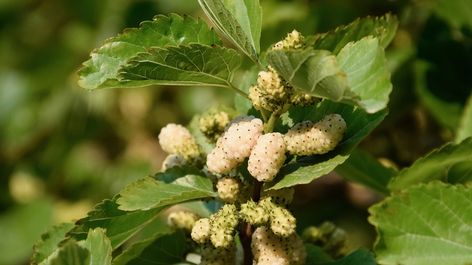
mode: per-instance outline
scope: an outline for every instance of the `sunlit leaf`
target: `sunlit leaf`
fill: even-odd
[[[169,16],[157,16],[151,21],[142,22],[139,28],[129,29],[122,34],[107,40],[105,44],[91,53],[91,58],[84,63],[84,67],[79,72],[81,78],[79,84],[83,87],[89,89],[120,86],[116,79],[120,68],[128,62],[128,60],[140,53],[144,52],[153,47],[162,47],[183,45],[187,45],[193,43],[198,43],[207,45],[222,44],[218,37],[203,21],[194,19],[189,17],[181,17],[174,14]]]
[[[470,264],[472,260],[472,190],[461,185],[455,186],[438,182],[434,182],[424,185],[419,185],[403,190],[370,209],[371,216],[369,220],[376,228],[378,232],[378,238],[375,246],[375,250],[379,263],[385,265],[395,265],[399,264],[410,265],[425,265],[436,264],[447,265]]]
[[[234,70],[238,67],[241,61],[240,55],[232,49],[228,49],[220,46],[209,46],[198,44],[193,44],[188,46],[182,46],[163,48],[153,48],[130,59],[129,64],[121,68],[116,84],[121,87],[155,85],[173,85],[210,86],[229,87]]]
[[[74,225],[71,223],[63,223],[63,224],[55,226],[46,233],[41,236],[41,240],[36,243],[34,247],[34,254],[30,262],[34,265],[40,263],[52,254],[57,248],[59,243],[65,239],[66,233],[72,229]]]
[[[466,182],[472,180],[472,138],[469,138],[458,144],[450,143],[440,148],[433,151],[427,155],[415,161],[411,166],[400,171],[396,177],[393,177],[388,187],[392,190],[402,190],[416,184],[428,182],[434,180],[441,180],[447,182]]]
[[[209,18],[222,33],[237,47],[252,59],[252,60],[257,61],[260,47],[260,39],[262,19],[262,11],[258,0],[199,0],[200,5]]]
[[[398,25],[396,17],[390,14],[379,17],[370,17],[360,18],[347,25],[341,26],[332,31],[325,33],[316,35],[307,39],[309,39],[309,43],[313,48],[323,50],[328,50],[337,55],[343,47],[349,43],[361,40],[363,37],[372,36],[379,39],[379,43],[382,48],[386,48],[393,38],[395,36]]]
[[[147,210],[153,208],[165,206],[192,200],[216,196],[210,179],[199,176],[193,175],[189,175],[184,177],[176,179],[175,181],[169,184],[161,182],[149,177],[144,178],[136,182],[131,184],[122,191],[117,201],[121,210],[131,211],[136,210]]]

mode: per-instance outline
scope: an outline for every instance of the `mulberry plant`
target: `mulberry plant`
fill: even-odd
[[[153,85],[204,86],[235,91],[234,106],[216,107],[196,117],[189,126],[170,124],[161,129],[156,140],[168,155],[163,163],[161,171],[130,184],[117,195],[99,204],[84,218],[75,223],[54,227],[36,246],[32,264],[269,264],[292,265],[313,264],[426,264],[428,249],[433,248],[414,236],[419,230],[401,226],[415,218],[409,215],[403,222],[392,223],[400,217],[393,215],[399,203],[425,214],[429,207],[419,207],[424,200],[421,194],[463,195],[471,198],[465,187],[436,182],[426,183],[431,177],[414,175],[415,168],[397,173],[386,168],[373,159],[353,150],[383,120],[392,87],[384,51],[395,35],[397,20],[391,15],[361,18],[327,33],[309,34],[294,30],[266,49],[260,47],[262,12],[259,0],[198,0],[210,23],[189,16],[161,15],[106,41],[103,46],[93,51],[79,72],[79,84],[86,89],[125,88]],[[296,195],[295,186],[308,183],[336,169],[347,178],[361,183],[387,196],[402,191],[401,196],[393,195],[371,209],[370,221],[379,231],[375,254],[363,249],[350,253],[345,252],[346,233],[331,223],[301,229],[291,209],[292,198]],[[472,259],[470,242],[447,245],[447,240],[439,239],[436,243],[461,257]],[[449,201],[429,205],[438,212],[429,216],[458,211],[459,207],[447,209]],[[382,173],[383,179],[362,178],[366,166]],[[458,146],[450,145],[430,155],[440,157],[444,153],[454,153]],[[449,261],[455,259],[442,254],[437,264],[469,264]],[[441,230],[439,223],[431,228],[446,237],[452,230]],[[464,234],[471,231],[470,226],[463,224]],[[404,256],[415,250],[417,257]]]

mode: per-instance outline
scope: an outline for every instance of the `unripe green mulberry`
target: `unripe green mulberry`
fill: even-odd
[[[218,248],[221,247],[226,248],[230,246],[233,242],[235,229],[238,223],[238,214],[237,210],[235,206],[231,204],[226,204],[216,213],[210,217],[210,239],[213,246]]]
[[[290,97],[292,89],[277,73],[273,68],[269,66],[268,71],[263,71],[259,72],[257,81],[257,85],[251,87],[249,91],[249,97],[252,103],[256,109],[261,110],[275,111],[281,109],[288,101]]]
[[[304,42],[304,38],[301,33],[296,30],[294,30],[290,33],[288,33],[287,37],[283,40],[276,43],[272,48],[272,50],[295,49],[298,49],[303,47],[305,43]]]
[[[210,229],[211,231],[210,219],[206,218],[202,218],[198,220],[197,220],[194,225],[191,232],[191,236],[194,241],[200,244],[202,244],[208,241],[210,237]]]
[[[198,217],[197,215],[191,212],[185,211],[174,211],[176,212],[171,212],[168,216],[168,222],[169,226],[174,227],[172,228],[183,229],[189,231],[191,231]]]
[[[186,164],[186,161],[184,157],[180,155],[176,154],[169,154],[165,159],[162,164],[162,171],[166,171],[168,169],[173,168],[171,167],[181,166]]]
[[[229,246],[230,247],[224,248],[216,248],[210,245],[204,246],[201,252],[201,260],[200,265],[230,265],[235,264],[236,260],[236,247],[234,243]]]
[[[263,131],[263,121],[252,116],[244,116],[235,119],[230,123],[225,132],[218,140],[216,146],[207,157],[207,167],[210,172],[218,174],[227,174],[246,158],[250,155],[252,149]]]
[[[262,136],[258,139],[256,144],[250,155],[248,163],[248,169],[249,173],[259,181],[264,182],[272,181],[277,174],[279,170],[282,166],[286,158],[285,153],[285,147],[284,138],[282,134],[278,133],[269,133]]]
[[[207,113],[201,116],[199,120],[199,129],[207,138],[213,142],[216,142],[217,138],[224,132],[225,127],[229,124],[230,120],[230,116],[227,112],[223,111],[219,111],[212,109]]]
[[[169,154],[175,154],[180,155],[186,159],[193,158],[197,158],[200,154],[199,146],[196,141],[187,128],[177,124],[169,124],[162,129],[158,137],[159,139],[159,143],[162,149]]]
[[[273,232],[277,235],[283,237],[287,237],[291,235],[295,232],[296,224],[296,220],[290,212],[285,208],[278,206],[276,206],[271,209],[270,216],[270,227]]]
[[[294,196],[294,188],[283,188],[285,189],[273,190],[263,191],[261,198],[262,199],[264,199],[270,197],[272,202],[279,205],[285,206],[289,205],[292,201]]]
[[[241,219],[250,224],[258,226],[265,224],[269,221],[269,217],[270,217],[269,213],[266,209],[266,208],[259,205],[253,201],[251,200],[250,200],[245,203],[241,205],[240,216]]]
[[[292,155],[305,155],[324,154],[334,149],[342,139],[344,132],[346,129],[346,124],[343,118],[338,114],[331,114],[326,116],[320,121],[316,123],[309,121],[305,121],[298,123],[287,132],[284,137],[287,149]]]
[[[306,251],[302,241],[295,233],[289,237],[285,238],[278,237],[269,229],[265,227],[260,227],[255,230],[252,236],[251,246],[254,257],[253,264],[258,265],[301,265],[305,263],[306,257]]]
[[[216,185],[218,196],[220,199],[227,203],[233,203],[237,201],[239,193],[240,193],[240,187],[241,185],[238,179],[226,177],[225,178],[219,179]]]

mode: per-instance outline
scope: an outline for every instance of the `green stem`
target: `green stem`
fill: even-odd
[[[280,115],[275,112],[273,112],[270,116],[269,120],[267,122],[264,126],[264,133],[269,133],[273,132],[275,125],[276,122],[279,116]]]

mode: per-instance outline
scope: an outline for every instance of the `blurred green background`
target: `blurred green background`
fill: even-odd
[[[155,14],[182,13],[202,16],[196,0],[81,0],[0,0],[0,236],[0,265],[27,264],[34,243],[51,225],[83,217],[94,204],[117,193],[124,185],[136,179],[158,171],[164,156],[157,143],[157,135],[161,127],[170,122],[187,123],[194,113],[205,110],[212,104],[232,104],[232,92],[206,88],[153,87],[125,90],[86,91],[78,87],[76,72],[91,50],[126,27],[135,27],[143,20],[150,20]],[[328,30],[362,16],[392,13],[399,17],[400,27],[397,35],[387,52],[394,88],[391,98],[390,114],[384,122],[360,147],[393,166],[407,166],[420,156],[454,137],[463,109],[470,97],[472,83],[472,1],[466,0],[385,0],[303,0],[293,1],[261,0],[264,12],[262,43],[264,48],[284,37],[287,32],[296,29],[307,35]],[[335,173],[299,188],[294,210],[299,217],[299,228],[329,219],[348,231],[351,247],[372,245],[374,233],[366,221],[366,208],[381,197],[369,190],[343,181]]]

